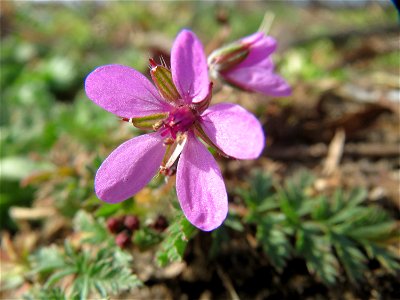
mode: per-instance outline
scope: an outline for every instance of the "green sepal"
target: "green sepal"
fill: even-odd
[[[130,122],[136,127],[140,129],[153,130],[155,130],[157,126],[157,122],[158,123],[163,120],[168,116],[168,113],[158,113],[160,114],[156,114],[143,117],[138,117],[129,119]]]
[[[250,51],[247,45],[240,43],[234,43],[222,48],[216,50],[211,53],[208,59],[208,63],[211,69],[218,71],[224,71],[229,69],[237,65],[245,59],[248,55]]]
[[[172,74],[170,70],[162,65],[157,65],[152,59],[150,60],[151,68],[150,73],[153,81],[160,93],[166,101],[174,103],[181,99],[180,95],[175,86],[172,79]]]

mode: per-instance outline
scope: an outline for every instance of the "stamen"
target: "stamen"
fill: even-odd
[[[154,130],[158,130],[163,138],[171,137],[174,141],[180,133],[184,133],[190,129],[196,120],[197,116],[194,113],[189,106],[181,106],[169,114],[168,118],[165,119],[161,122],[156,124],[153,128]]]
[[[153,130],[156,131],[161,128],[164,123],[163,120],[161,120],[157,122],[153,125]]]
[[[161,165],[159,173],[156,175],[160,174],[164,175],[167,178],[176,174],[176,164],[174,164],[171,168],[167,168],[162,166]]]
[[[174,143],[174,139],[169,137],[170,138],[166,138],[164,141],[164,145],[172,145]]]
[[[174,163],[177,159],[181,153],[187,141],[187,135],[185,134],[181,134],[177,140],[176,139],[177,143],[176,147],[168,160],[165,165],[166,166],[162,166],[166,169],[169,169]]]

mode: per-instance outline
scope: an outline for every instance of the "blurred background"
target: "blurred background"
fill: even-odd
[[[180,2],[142,1],[2,1],[0,18],[1,32],[0,206],[1,236],[1,277],[0,294],[2,299],[359,299],[400,299],[400,293],[395,287],[399,277],[400,163],[399,159],[400,65],[399,16],[391,1],[317,1],[200,1]],[[278,40],[279,48],[273,56],[277,70],[293,87],[292,97],[274,98],[243,92],[216,82],[213,102],[236,102],[253,112],[263,124],[268,143],[261,158],[254,161],[232,161],[217,156],[228,189],[230,214],[223,226],[211,233],[197,231],[183,217],[175,196],[174,178],[157,177],[135,197],[120,204],[110,205],[101,202],[93,192],[93,179],[98,166],[117,145],[141,132],[93,104],[86,96],[83,88],[85,77],[97,66],[116,63],[130,66],[148,75],[148,58],[168,60],[170,48],[177,33],[183,28],[190,28],[200,37],[208,54],[214,49],[258,30],[260,26]]]

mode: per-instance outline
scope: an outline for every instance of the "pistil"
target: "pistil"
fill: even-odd
[[[179,133],[184,133],[188,131],[192,126],[196,120],[196,117],[192,110],[187,106],[181,106],[170,113],[168,117],[164,120],[162,125],[159,128],[162,137],[166,139],[169,138],[176,140]]]

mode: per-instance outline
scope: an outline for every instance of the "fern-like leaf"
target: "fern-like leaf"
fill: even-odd
[[[292,247],[289,238],[285,232],[280,224],[282,220],[282,215],[277,215],[271,214],[266,218],[260,219],[257,223],[257,227],[256,238],[261,244],[264,251],[268,257],[273,266],[280,271],[282,271],[287,261],[290,257],[292,252]]]
[[[187,244],[191,237],[193,237],[196,232],[196,229],[181,213],[175,220],[168,228],[166,237],[161,244],[156,256],[157,261],[160,266],[164,266],[172,262],[177,261],[181,261]]]

